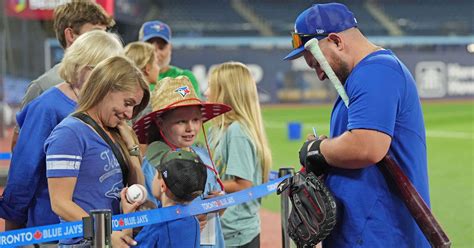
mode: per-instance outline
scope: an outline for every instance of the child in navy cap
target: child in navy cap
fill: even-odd
[[[153,181],[153,195],[162,203],[162,207],[167,207],[182,204],[187,204],[203,193],[207,177],[207,169],[201,160],[195,153],[182,150],[176,151],[169,151],[162,157],[161,162],[155,167],[158,171]],[[145,226],[136,237],[137,247],[200,247],[200,233],[199,222],[195,216],[190,216],[176,220]]]

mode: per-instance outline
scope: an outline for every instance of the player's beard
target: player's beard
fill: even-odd
[[[348,63],[344,61],[338,56],[335,53],[331,52],[329,56],[331,57],[329,61],[332,61],[331,66],[334,72],[338,78],[340,80],[342,85],[344,85],[351,72]]]

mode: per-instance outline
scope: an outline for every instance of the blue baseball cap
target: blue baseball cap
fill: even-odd
[[[295,22],[295,29],[292,33],[293,45],[294,50],[289,53],[283,60],[291,60],[301,57],[304,50],[305,43],[313,38],[320,40],[326,37],[331,33],[338,33],[353,27],[357,27],[357,22],[353,13],[345,5],[338,3],[329,3],[325,4],[316,4],[302,12],[297,18]]]
[[[139,33],[139,40],[141,41],[145,41],[145,42],[153,38],[160,38],[164,40],[169,43],[171,39],[171,30],[169,26],[167,24],[160,21],[148,21],[150,22],[145,22],[141,27]]]

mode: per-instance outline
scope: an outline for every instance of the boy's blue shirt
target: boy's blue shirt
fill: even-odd
[[[191,248],[193,247],[197,248],[200,247],[200,232],[198,220],[193,216],[183,218],[172,221],[145,226],[134,239],[137,243],[137,247],[144,247],[148,248],[157,247],[162,248],[187,247]]]

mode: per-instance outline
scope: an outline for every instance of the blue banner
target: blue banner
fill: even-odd
[[[119,230],[149,225],[178,219],[204,213],[212,212],[263,197],[274,192],[281,181],[290,176],[288,175],[258,186],[237,192],[209,199],[198,201],[194,201],[188,205],[181,205],[138,212],[128,214],[116,215],[112,217],[112,226],[113,230]],[[5,247],[18,246],[48,242],[64,239],[79,237],[83,237],[83,226],[82,221],[77,221],[45,226],[36,227],[17,230],[0,233],[0,247]]]

